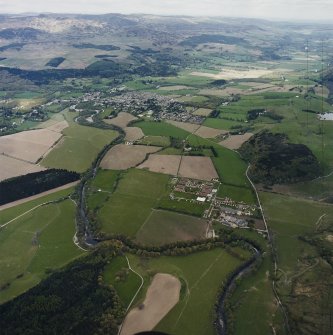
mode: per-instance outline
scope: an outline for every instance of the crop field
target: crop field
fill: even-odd
[[[138,169],[132,169],[123,175],[115,191],[103,205],[97,214],[102,223],[102,231],[108,233],[114,234],[121,233],[133,237],[148,218],[153,208],[157,206],[159,199],[166,193],[169,176],[150,172]]]
[[[208,127],[224,130],[228,130],[232,129],[232,127],[240,125],[244,125],[246,124],[242,121],[217,118],[206,118],[206,119],[203,124],[204,125]]]
[[[134,167],[141,163],[145,159],[148,154],[156,152],[161,149],[160,147],[137,145],[131,145],[119,144],[112,147],[103,158],[100,165],[102,169],[121,170],[125,170],[129,168]]]
[[[186,256],[168,257],[161,257],[153,259],[142,260],[136,256],[129,255],[131,266],[143,276],[145,280],[145,291],[150,281],[150,276],[155,273],[168,273],[180,279],[182,285],[180,301],[157,326],[154,330],[168,333],[178,335],[186,333],[196,335],[209,334],[215,334],[213,323],[214,319],[214,304],[217,292],[228,273],[241,264],[240,260],[230,255],[224,249],[215,249],[209,251],[201,252]],[[248,257],[248,253],[243,251],[243,257]],[[196,319],[200,319],[200,323],[192,322]]]
[[[209,181],[213,179],[218,179],[218,175],[210,157],[183,156],[180,165],[178,175],[182,177],[203,180],[207,180]]]
[[[200,126],[195,132],[194,134],[201,137],[206,138],[214,138],[222,134],[226,133],[225,131],[213,128],[212,128],[205,126]]]
[[[184,139],[188,136],[188,132],[182,129],[180,129],[170,124],[163,122],[142,121],[135,124],[136,127],[140,127],[144,133],[146,135],[159,136],[176,137],[174,138]]]
[[[115,118],[103,120],[107,123],[110,124],[117,126],[121,128],[125,128],[128,124],[128,123],[137,119],[136,117],[128,113],[124,112],[120,112]]]
[[[0,292],[0,302],[8,300],[34,286],[45,277],[48,271],[61,267],[73,259],[81,255],[82,251],[75,246],[73,242],[73,238],[75,231],[75,209],[74,204],[69,200],[58,203],[46,205],[35,209],[2,228],[0,234],[0,242],[1,256],[0,266],[2,275],[0,281],[2,287],[9,282],[10,286]],[[72,189],[58,192],[23,204],[18,206],[1,211],[0,222],[3,224],[22,214],[40,204],[50,200],[59,198],[70,193]]]
[[[163,210],[154,210],[145,223],[138,232],[136,239],[138,242],[144,245],[160,245],[178,241],[198,239],[204,238],[207,226],[207,222],[202,219]]]
[[[0,137],[0,152],[4,155],[32,163],[36,163],[61,137],[62,135],[54,131],[46,129],[37,129]]]
[[[205,108],[199,108],[193,112],[194,115],[203,116],[207,117],[212,111],[211,109]]]
[[[132,142],[141,139],[144,135],[141,128],[135,127],[125,127],[124,129],[126,134],[125,139],[126,140]]]
[[[63,130],[64,137],[41,162],[41,165],[52,168],[62,168],[83,173],[91,164],[103,147],[111,142],[117,136],[117,132],[110,130],[105,130],[97,128],[78,125],[72,120],[75,115],[68,113],[65,114],[67,122],[69,123],[69,127]]]
[[[153,172],[155,172],[160,173],[177,176],[179,167],[181,160],[181,156],[179,155],[169,155],[151,154],[148,159],[140,165],[139,164],[138,169],[146,169]]]
[[[0,173],[0,181],[14,177],[27,174],[29,173],[41,171],[45,170],[45,168],[38,165],[23,161],[0,154],[0,164],[1,168]]]
[[[253,134],[251,133],[246,133],[242,135],[230,135],[226,140],[219,142],[220,145],[226,148],[233,150],[239,149],[243,143],[250,139],[250,136],[251,138]]]
[[[145,298],[143,302],[144,308],[136,307],[130,310],[123,323],[120,335],[131,335],[143,331],[152,330],[178,302],[179,300],[181,285],[179,279],[169,274],[157,273],[153,278],[151,283],[147,290]]]

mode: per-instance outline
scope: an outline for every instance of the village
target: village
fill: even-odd
[[[173,178],[172,182],[172,190],[170,194],[170,199],[177,201],[187,201],[201,205],[209,203],[209,208],[206,209],[203,216],[206,220],[207,218],[211,224],[218,223],[234,228],[248,228],[249,219],[254,216],[258,208],[254,205],[250,205],[243,202],[237,202],[227,197],[219,198],[217,195],[219,187],[224,187],[218,180],[206,181],[184,178]]]

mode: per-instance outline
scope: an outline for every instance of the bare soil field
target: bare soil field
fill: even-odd
[[[212,109],[204,108],[200,108],[196,110],[193,113],[193,115],[204,116],[206,117],[207,116],[212,112]]]
[[[192,133],[196,131],[200,126],[201,125],[195,124],[194,124],[186,122],[172,121],[174,120],[167,120],[166,122],[173,125],[177,127],[185,130]]]
[[[136,117],[128,113],[124,112],[120,112],[115,118],[109,119],[104,120],[104,122],[117,126],[121,128],[125,128],[128,124],[130,122],[137,119]]]
[[[212,162],[210,157],[183,156],[181,162],[178,175],[184,177],[202,180],[211,180],[219,177]]]
[[[178,302],[179,300],[181,285],[179,279],[169,274],[158,273],[154,277],[147,291],[144,302],[138,307],[136,307],[129,312],[125,319],[121,330],[120,335],[132,335],[140,332],[152,330],[167,314]]]
[[[188,86],[182,85],[175,85],[173,86],[164,86],[159,88],[159,90],[164,91],[174,91],[186,89],[191,89],[193,88]]]
[[[228,69],[224,69],[224,70],[217,74],[208,73],[202,72],[192,72],[191,75],[196,76],[201,76],[210,78],[218,80],[219,79],[228,79],[226,80],[235,79],[258,78],[260,77],[269,75],[273,73],[274,71],[266,69],[256,69],[240,70]]]
[[[108,152],[104,157],[100,165],[102,169],[119,170],[125,170],[129,168],[134,167],[144,160],[147,154],[156,152],[162,148],[158,147],[139,145],[130,145],[120,144],[111,148]]]
[[[69,126],[68,122],[64,120],[64,121],[57,122],[52,125],[49,126],[45,129],[49,129],[48,130],[60,133]]]
[[[246,133],[242,135],[232,135],[225,140],[218,143],[220,144],[220,145],[229,149],[235,150],[237,149],[253,135],[252,133]]]
[[[194,134],[201,137],[206,138],[214,138],[222,134],[226,134],[228,132],[223,130],[208,127],[204,126],[200,126],[195,132]]]
[[[14,177],[27,174],[30,173],[44,170],[46,169],[38,165],[26,162],[0,154],[0,181]]]
[[[126,134],[125,139],[126,140],[132,142],[140,139],[145,136],[141,128],[137,127],[125,127],[124,129]]]
[[[38,161],[62,136],[60,133],[46,129],[36,129],[0,137],[0,154],[4,154],[9,156],[29,162],[34,163]]]
[[[177,155],[164,155],[154,154],[149,156],[148,160],[138,166],[138,168],[143,169],[148,169],[149,171],[167,174],[176,176],[178,171],[179,165],[181,160],[181,156]]]

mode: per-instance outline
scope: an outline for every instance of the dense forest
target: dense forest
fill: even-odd
[[[254,181],[269,184],[293,182],[303,181],[312,179],[320,175],[321,169],[318,161],[309,148],[302,144],[295,144],[289,143],[286,135],[282,134],[274,134],[267,131],[263,131],[253,136],[250,140],[244,143],[240,149],[241,156],[251,163],[250,174]]]
[[[99,252],[74,262],[62,270],[54,273],[31,290],[9,302],[0,306],[0,327],[2,335],[15,335],[22,334],[27,335],[64,334],[110,334],[117,334],[119,325],[124,317],[124,309],[115,290],[110,286],[103,284],[102,272],[106,263],[110,257]]]
[[[81,177],[78,173],[60,169],[50,169],[43,171],[37,172],[9,179],[0,182],[0,205],[4,204],[21,199],[46,191],[66,184],[77,180]]]

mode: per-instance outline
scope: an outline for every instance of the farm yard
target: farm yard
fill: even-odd
[[[125,170],[129,168],[134,167],[141,163],[141,162],[145,160],[146,156],[151,153],[155,153],[161,149],[160,147],[147,146],[139,145],[131,145],[119,144],[112,147],[103,158],[100,165],[104,169],[121,170]]]

